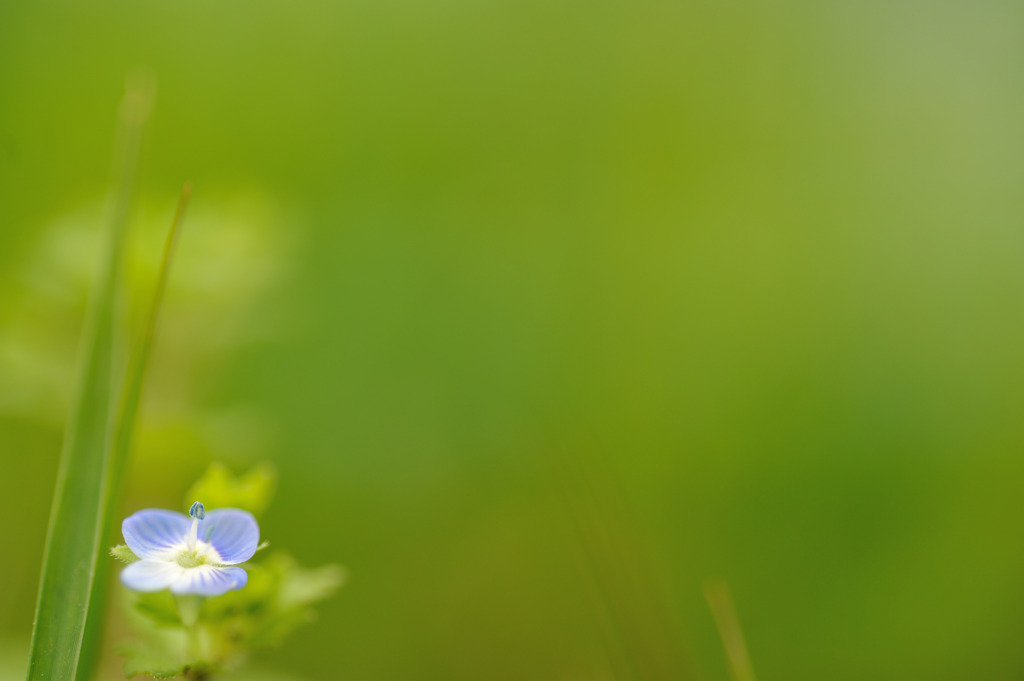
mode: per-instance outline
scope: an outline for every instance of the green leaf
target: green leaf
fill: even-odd
[[[151,102],[151,92],[136,87],[128,90],[121,109],[122,167],[107,244],[90,301],[83,338],[76,395],[69,415],[48,531],[29,662],[27,680],[66,681],[76,678],[106,523],[111,461],[110,434],[114,401],[115,317],[125,230],[134,187],[143,125]]]
[[[141,559],[126,545],[118,545],[111,548],[109,552],[110,556],[128,565]]]
[[[160,592],[135,594],[135,605],[136,611],[145,616],[156,625],[163,626],[184,626],[176,602],[170,592],[165,590]]]
[[[186,506],[197,500],[202,501],[207,508],[212,509],[230,507],[246,510],[258,517],[265,511],[273,496],[276,485],[276,470],[270,463],[258,464],[245,474],[237,477],[223,464],[213,462],[204,474],[189,490],[185,502]]]
[[[221,671],[221,666],[206,659],[210,644],[205,632],[196,629],[184,630],[180,626],[176,629],[150,629],[145,641],[138,641],[118,647],[118,653],[125,658],[124,673],[127,678],[142,675],[163,679],[170,678],[180,675],[195,679],[208,678],[211,674]]]
[[[184,673],[193,666],[181,660],[179,656],[162,651],[157,651],[142,647],[124,646],[119,651],[125,658],[124,671],[126,679],[141,675],[147,675],[159,679],[169,679]]]
[[[330,597],[345,581],[345,570],[337,565],[328,565],[311,569],[303,569],[288,558],[290,562],[283,568],[283,577],[278,595],[278,604],[280,608],[285,609],[305,607]]]
[[[130,679],[140,675],[144,675],[159,679],[170,679],[185,673],[189,669],[188,665],[154,655],[141,654],[126,660],[124,668],[125,677]]]
[[[345,572],[340,566],[330,565],[312,569],[302,569],[290,555],[276,552],[260,564],[248,564],[249,584],[243,589],[205,600],[200,619],[215,632],[220,631],[232,633],[228,645],[251,650],[278,644],[293,630],[315,619],[314,604],[331,596],[344,582]]]

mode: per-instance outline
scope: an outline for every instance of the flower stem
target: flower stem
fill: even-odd
[[[200,608],[202,604],[202,597],[193,595],[175,596],[180,618],[182,622],[187,629],[194,629],[197,622]]]
[[[198,663],[202,658],[202,647],[198,624],[199,613],[203,600],[202,596],[191,595],[175,596],[179,614],[187,634],[187,653],[190,660]]]

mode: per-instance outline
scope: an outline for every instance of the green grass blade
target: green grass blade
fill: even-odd
[[[106,528],[100,550],[118,541],[116,518],[121,499],[121,490],[130,462],[130,453],[146,371],[154,342],[156,326],[165,293],[173,255],[182,223],[191,193],[191,184],[186,184],[182,191],[174,218],[166,239],[164,250],[153,293],[150,299],[143,324],[133,345],[124,379],[110,440],[109,463],[103,503],[103,523]],[[77,678],[83,680],[90,679],[99,655],[97,645],[101,638],[103,617],[109,581],[107,577],[113,561],[101,560],[97,568],[91,596],[82,651],[79,661]]]
[[[66,430],[48,531],[27,676],[29,681],[65,681],[74,679],[81,651],[97,564],[103,553],[101,542],[104,526],[104,505],[109,466],[110,439],[114,400],[115,320],[124,237],[137,171],[142,131],[150,103],[150,92],[131,88],[121,106],[120,137],[121,163],[108,239],[90,302],[83,336],[78,387]]]

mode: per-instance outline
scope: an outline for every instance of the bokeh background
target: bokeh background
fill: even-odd
[[[127,74],[143,66],[158,82],[134,227],[132,286],[145,292],[182,182],[196,184],[154,360],[126,507],[179,506],[187,486],[215,459],[241,471],[269,459],[280,472],[279,493],[263,524],[264,536],[308,565],[342,562],[350,580],[313,625],[255,663],[292,679],[382,681],[725,681],[729,670],[701,586],[715,576],[728,582],[761,681],[1024,679],[1024,647],[1024,416],[1024,7],[1007,1],[796,1],[364,0],[93,2],[0,2],[0,623],[0,678],[22,679],[42,550],[87,287],[109,182],[116,114]]]

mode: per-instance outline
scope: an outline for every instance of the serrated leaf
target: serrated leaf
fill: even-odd
[[[109,555],[125,564],[131,564],[141,559],[126,545],[118,545],[113,547],[109,551]]]
[[[124,671],[126,679],[141,675],[147,675],[159,679],[168,679],[183,674],[191,666],[175,656],[168,653],[155,651],[138,647],[122,647],[120,652],[125,656]]]
[[[176,603],[169,590],[151,593],[140,593],[135,596],[135,610],[159,626],[182,626],[182,620]]]
[[[188,491],[185,503],[186,507],[196,500],[202,501],[209,509],[232,507],[246,510],[258,517],[264,512],[272,499],[276,485],[276,470],[270,463],[259,464],[243,475],[235,476],[224,464],[212,463],[204,474]]]
[[[212,673],[220,670],[219,666],[185,652],[185,648],[178,645],[167,645],[168,641],[153,640],[147,643],[137,643],[119,647],[118,652],[125,658],[124,671],[126,678],[145,675],[160,679],[172,678],[181,675],[191,678],[206,678]]]
[[[284,609],[296,608],[310,605],[330,597],[345,582],[345,571],[338,565],[328,565],[313,569],[303,569],[295,565],[285,572],[278,595],[279,606]]]
[[[252,650],[277,644],[289,633],[314,619],[316,615],[311,605],[332,595],[344,580],[344,570],[338,566],[326,566],[314,569],[303,569],[287,554],[275,553],[259,564],[248,564],[249,580],[246,588],[206,600],[199,619],[213,632],[230,632],[230,646],[239,650]]]
[[[247,640],[248,645],[254,648],[264,648],[279,644],[284,638],[295,630],[312,622],[315,616],[314,611],[307,609],[299,609],[279,613],[259,623],[250,634]]]

